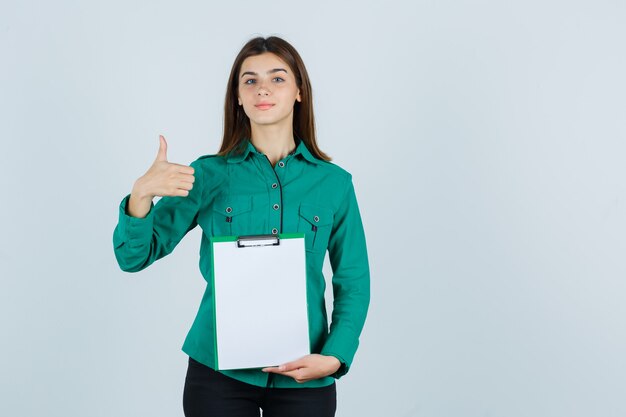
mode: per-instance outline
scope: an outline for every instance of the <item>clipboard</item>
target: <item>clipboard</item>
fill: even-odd
[[[215,333],[215,362],[217,370],[258,368],[277,365],[297,359],[310,353],[310,345],[306,285],[306,257],[304,232],[274,235],[218,236],[211,237],[212,259],[213,313]]]

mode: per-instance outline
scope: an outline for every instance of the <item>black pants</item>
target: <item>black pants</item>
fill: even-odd
[[[183,403],[184,412],[186,417],[259,417],[262,408],[264,417],[334,417],[336,409],[336,382],[328,386],[316,388],[287,388],[261,387],[246,383],[227,376],[196,361],[190,357],[184,386]]]

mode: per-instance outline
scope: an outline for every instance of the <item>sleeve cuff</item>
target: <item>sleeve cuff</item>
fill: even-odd
[[[154,204],[152,201],[151,203],[149,211],[145,217],[141,218],[134,217],[128,214],[128,204],[130,197],[130,193],[121,200],[119,207],[119,213],[118,230],[120,238],[130,246],[138,246],[149,243],[152,237],[154,216],[153,213]]]
[[[336,357],[342,364],[338,371],[331,375],[337,379],[346,374],[349,370],[355,354],[357,350],[359,342],[358,337],[356,337],[349,331],[341,331],[338,329],[333,329],[319,354]]]

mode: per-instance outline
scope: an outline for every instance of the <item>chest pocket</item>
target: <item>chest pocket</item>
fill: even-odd
[[[213,235],[218,236],[237,236],[247,234],[251,226],[252,204],[251,196],[234,196],[229,198],[221,199],[216,200],[213,206]]]
[[[301,203],[299,209],[298,232],[305,232],[305,245],[306,251],[317,253],[325,253],[327,248],[333,222],[333,211],[327,208],[307,203]]]

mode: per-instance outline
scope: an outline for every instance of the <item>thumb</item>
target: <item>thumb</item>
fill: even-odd
[[[159,161],[167,161],[167,143],[164,137],[165,136],[159,135],[160,140],[160,144],[156,160]]]

